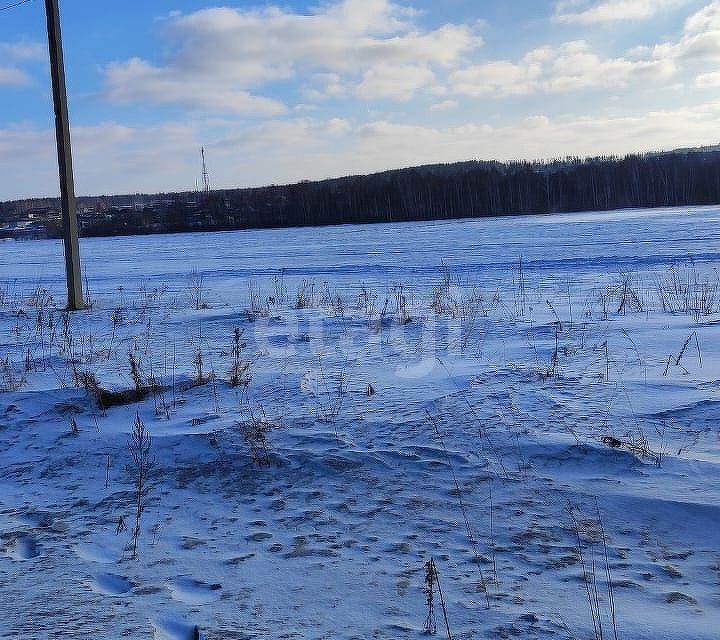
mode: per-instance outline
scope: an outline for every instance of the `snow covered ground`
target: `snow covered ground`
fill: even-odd
[[[203,638],[421,638],[428,614],[426,576],[430,558],[436,566],[432,588],[437,637],[470,638],[716,638],[720,617],[720,352],[719,327],[720,208],[698,208],[371,226],[81,240],[90,310],[65,315],[61,243],[48,241],[0,244],[0,636],[10,638],[193,638],[195,625]],[[151,436],[150,458],[155,461],[142,502],[136,559],[131,558],[137,499],[129,440],[138,417]]]

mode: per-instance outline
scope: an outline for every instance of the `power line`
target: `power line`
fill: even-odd
[[[31,2],[31,0],[20,0],[16,2],[6,6],[0,7],[0,11],[4,11]]]

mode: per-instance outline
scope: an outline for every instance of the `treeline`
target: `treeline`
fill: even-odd
[[[708,204],[720,203],[720,151],[690,151],[648,155],[633,155],[622,158],[571,159],[546,163],[519,162],[506,164],[474,162],[451,165],[436,165],[285,187],[286,200],[276,213],[275,223],[298,225],[440,219],[596,210]]]
[[[106,235],[358,223],[388,222],[633,208],[712,204],[720,203],[720,150],[716,147],[622,157],[570,158],[547,162],[470,162],[416,167],[373,174],[280,186],[216,191],[206,195],[195,193],[166,194],[149,204],[132,211],[106,209],[103,216],[81,220],[82,235]],[[85,204],[92,204],[92,198],[83,198]],[[49,236],[57,230],[48,227]]]

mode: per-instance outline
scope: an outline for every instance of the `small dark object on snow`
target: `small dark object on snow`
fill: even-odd
[[[605,436],[601,439],[603,443],[613,448],[619,448],[622,446],[622,442],[616,438],[611,436]]]
[[[192,639],[195,640],[200,640],[200,635],[199,628],[196,624],[193,629],[192,635]]]

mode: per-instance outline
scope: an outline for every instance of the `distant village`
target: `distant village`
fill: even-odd
[[[253,206],[244,206],[241,212],[239,201],[234,204],[230,198],[219,192],[188,192],[179,194],[82,197],[76,199],[76,213],[81,236],[104,236],[146,234],[246,228],[250,226],[264,226],[265,216]],[[0,203],[0,239],[30,240],[62,237],[62,222],[59,198],[42,198]],[[270,197],[268,193],[273,209],[282,203]]]

